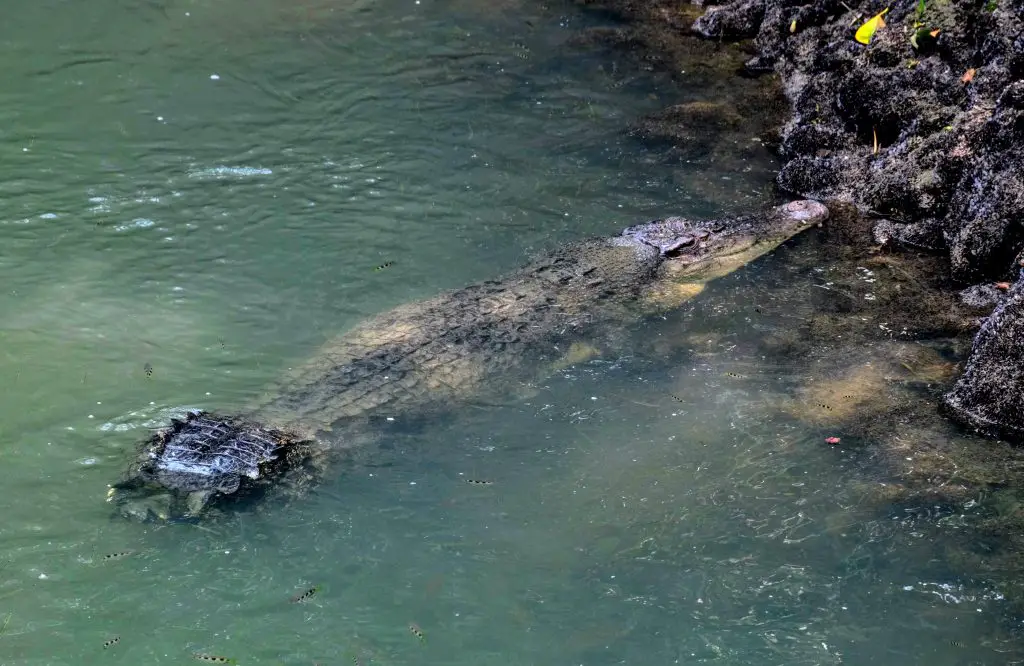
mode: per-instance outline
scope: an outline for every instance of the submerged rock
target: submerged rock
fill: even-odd
[[[1024,404],[1021,399],[1024,394],[1024,279],[1020,279],[1011,289],[1007,296],[986,321],[975,338],[969,360],[964,371],[952,389],[944,398],[945,407],[953,417],[985,434],[998,436],[1017,441],[1024,440]]]
[[[886,4],[847,1],[737,0],[709,10],[692,25],[695,33],[720,40],[754,37],[757,55],[745,64],[751,72],[772,69],[780,74],[793,112],[782,132],[781,154],[785,161],[776,181],[783,190],[797,195],[845,202],[888,218],[876,224],[873,235],[879,246],[910,247],[946,254],[953,280],[964,285],[1008,279],[1018,268],[1024,249],[1024,3],[1020,0],[926,2],[899,0]],[[978,333],[965,371],[944,402],[952,416],[988,434],[1024,440],[1024,289],[1019,282]],[[1001,300],[993,287],[974,287],[961,293],[962,302],[983,312]],[[885,23],[865,46],[854,39],[855,28],[886,7]]]

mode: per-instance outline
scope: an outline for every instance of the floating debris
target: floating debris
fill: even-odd
[[[375,267],[374,271],[380,271],[390,267],[394,265],[395,261],[388,261]]]
[[[410,631],[417,639],[421,641],[425,641],[425,634],[419,626],[415,623],[410,623],[408,627]]]
[[[290,599],[291,603],[301,603],[307,601],[319,592],[321,588],[317,585],[307,589],[294,596]]]
[[[106,649],[118,644],[119,644],[120,640],[120,636],[116,636],[108,640],[103,643],[103,648]]]

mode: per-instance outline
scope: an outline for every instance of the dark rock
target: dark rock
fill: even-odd
[[[987,283],[972,286],[960,291],[959,295],[962,303],[968,307],[977,310],[989,313],[1003,301],[1006,295],[1005,292],[998,289],[992,284]]]
[[[849,139],[845,132],[839,127],[822,123],[804,124],[796,126],[786,134],[781,145],[781,153],[787,156],[812,155],[823,157],[838,149],[847,147]]]
[[[725,6],[709,8],[707,12],[694,23],[693,30],[701,36],[709,38],[743,39],[756,36],[761,28],[765,14],[765,0],[742,0]]]
[[[944,396],[944,407],[954,418],[984,434],[1020,441],[1024,440],[1024,381],[1024,280],[1018,280],[1006,298],[985,322],[975,338],[967,366],[951,391]]]
[[[776,0],[739,0],[708,11],[694,26],[697,33],[722,40],[756,34],[756,68],[775,67],[796,113],[782,131],[781,152],[785,162],[778,176],[779,187],[795,195],[848,201],[909,226],[888,228],[887,237],[915,247],[947,248],[956,280],[969,283],[985,279],[1004,279],[1014,257],[1024,245],[1024,45],[1024,1],[1002,0],[994,6],[965,0],[929,3],[919,16],[917,0],[897,0],[891,3]],[[878,31],[868,46],[852,39],[858,23],[888,6],[887,26]],[[914,47],[908,39],[918,21],[941,32]]]
[[[951,265],[955,277],[962,280],[1005,277],[1015,257],[1024,245],[1024,170],[993,157],[980,161],[959,183],[952,201],[950,215],[947,219],[947,236],[949,240]]]
[[[938,220],[930,219],[916,223],[906,224],[883,220],[877,223],[872,231],[875,242],[881,245],[887,245],[893,243],[930,250],[940,250],[945,249],[945,245],[942,241],[941,230]]]

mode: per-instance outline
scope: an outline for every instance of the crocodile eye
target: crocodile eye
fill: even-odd
[[[671,256],[679,251],[679,250],[696,242],[696,237],[688,235],[686,236],[678,237],[673,242],[662,244],[662,254],[666,256]]]

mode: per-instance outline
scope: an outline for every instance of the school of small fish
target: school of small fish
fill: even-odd
[[[133,551],[120,551],[106,554],[102,556],[101,561],[110,561],[115,560],[122,559],[129,556],[133,554]]]
[[[319,586],[313,586],[293,596],[290,600],[293,603],[301,603],[309,600],[319,592],[320,588]]]
[[[197,660],[209,663],[228,664],[234,664],[238,662],[235,659],[223,656],[205,654],[203,653],[193,653],[193,658]]]

